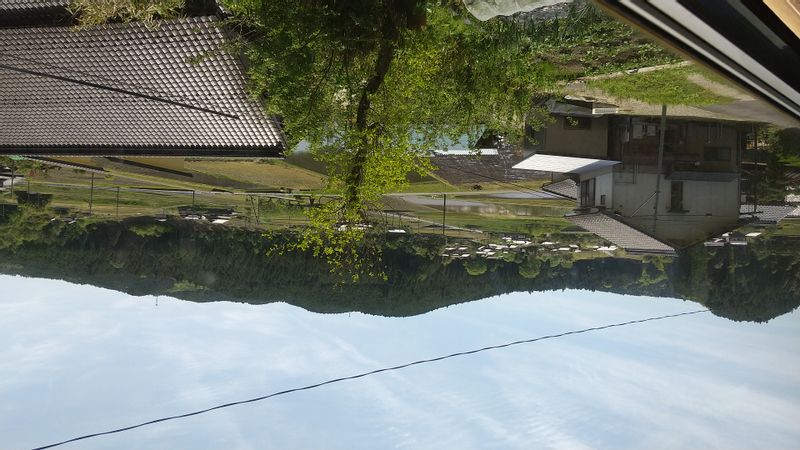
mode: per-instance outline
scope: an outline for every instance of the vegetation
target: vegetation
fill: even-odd
[[[346,287],[338,284],[338,278],[322,260],[307,252],[263,255],[278,242],[297,239],[293,233],[275,233],[268,237],[241,229],[220,228],[191,221],[168,221],[153,227],[153,218],[132,219],[122,222],[53,222],[36,210],[22,207],[0,230],[0,272],[61,279],[119,290],[135,295],[167,295],[193,301],[236,301],[256,304],[283,301],[317,312],[361,311],[372,314],[402,316],[418,314],[452,304],[481,299],[509,292],[584,289],[635,295],[685,298],[707,305],[715,314],[737,320],[764,321],[795,309],[800,303],[800,240],[783,238],[753,241],[749,246],[712,249],[701,246],[687,250],[676,259],[661,257],[576,259],[569,253],[531,250],[498,260],[449,260],[439,258],[446,241],[436,236],[407,235],[381,238],[387,279],[363,278]]]
[[[329,256],[334,266],[357,263],[332,260],[354,254],[348,246],[361,246],[362,233],[353,232],[345,239],[333,232],[344,223],[349,231],[368,217],[368,211],[378,206],[382,194],[405,189],[410,172],[422,174],[432,169],[426,157],[442,137],[454,138],[467,134],[474,143],[485,129],[502,135],[512,144],[521,142],[525,123],[537,127],[543,122],[543,112],[533,107],[532,99],[558,92],[560,83],[580,73],[652,59],[664,59],[665,52],[644,46],[630,45],[626,35],[603,40],[601,66],[593,65],[592,41],[610,29],[623,29],[591,7],[576,8],[569,18],[541,24],[527,23],[524,19],[475,21],[459,1],[392,0],[343,2],[325,1],[299,3],[288,0],[265,2],[255,0],[228,2],[244,29],[252,30],[249,52],[255,89],[266,98],[269,111],[284,118],[285,129],[292,144],[304,140],[328,168],[330,190],[341,194],[341,199],[311,213],[311,224],[299,247]],[[582,48],[561,59],[551,59],[555,48],[566,44]],[[628,53],[611,51],[613,45],[627,47]]]
[[[425,174],[432,168],[427,157],[442,137],[455,138],[467,134],[474,143],[486,129],[504,136],[511,146],[521,142],[526,124],[538,128],[546,117],[533,100],[560,92],[560,84],[577,76],[620,68],[673,61],[675,57],[640,38],[628,27],[606,17],[592,5],[575,6],[567,18],[542,22],[531,22],[523,15],[480,22],[471,17],[460,0],[359,0],[355,1],[231,0],[226,3],[234,15],[231,25],[245,31],[254,93],[265,99],[268,111],[282,118],[291,146],[303,140],[328,170],[328,190],[341,196],[309,213],[310,225],[295,249],[309,250],[328,259],[332,267],[345,268],[361,264],[355,258],[365,247],[362,223],[369,218],[369,211],[379,208],[382,194],[406,189],[410,173]],[[119,0],[112,2],[73,0],[72,7],[84,25],[119,20],[148,20],[173,16],[189,5],[177,0]]]
[[[683,105],[696,106],[729,102],[733,100],[710,91],[689,80],[689,75],[699,73],[695,69],[686,67],[674,67],[665,69],[599,79],[590,81],[590,86],[596,87],[617,98],[638,100],[651,104]]]
[[[326,177],[318,173],[291,165],[283,161],[266,160],[257,162],[249,161],[220,161],[203,159],[205,160],[186,161],[184,166],[187,171],[203,173],[217,178],[223,181],[228,180],[255,188],[266,189],[274,189],[307,190],[320,191],[326,187]]]
[[[589,76],[658,65],[681,62],[681,58],[659,46],[628,25],[605,14],[600,10],[590,4],[575,5],[566,18],[562,19],[537,22],[520,22],[518,17],[524,17],[524,13],[510,19],[516,27],[522,26],[525,31],[519,39],[523,39],[530,45],[530,49],[535,57],[550,65],[560,80],[571,81],[578,77]]]
[[[766,140],[769,147],[773,153],[777,156],[781,163],[791,167],[800,168],[800,129],[792,128],[780,130],[775,128],[766,129]]]
[[[82,26],[98,25],[111,21],[143,21],[150,22],[157,19],[172,18],[178,16],[184,9],[184,0],[106,0],[102,1],[94,0],[71,0],[69,8],[73,15],[79,17]]]

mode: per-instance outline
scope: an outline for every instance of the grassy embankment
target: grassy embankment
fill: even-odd
[[[693,81],[691,77],[699,75],[706,78],[712,78],[712,76],[694,67],[676,67],[665,69],[599,79],[589,81],[589,87],[598,88],[612,97],[620,99],[632,99],[655,105],[659,104],[697,106],[725,103],[732,102],[732,98],[716,93]],[[719,83],[718,78],[711,81]]]

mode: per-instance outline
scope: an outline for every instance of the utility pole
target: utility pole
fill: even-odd
[[[121,187],[117,186],[116,193],[116,214],[117,220],[119,217],[119,204],[120,192],[120,188]]]
[[[758,137],[758,131],[755,125],[752,127],[754,139],[754,159],[755,165],[753,173],[753,191],[754,195],[753,208],[753,213],[757,213],[758,201],[758,186],[760,178],[759,167],[759,160]]]
[[[193,210],[195,206],[195,192],[196,191],[192,190],[192,206]]]
[[[663,160],[664,146],[666,127],[666,118],[667,106],[662,104],[662,110],[660,126],[660,131],[658,151],[658,157],[655,193],[655,201],[653,209],[653,222],[652,231],[655,235],[657,225],[660,190],[660,182],[662,174]]]
[[[93,204],[93,200],[94,180],[94,172],[92,172],[91,175],[90,195],[89,204],[89,216],[92,216]]]
[[[11,182],[10,191],[12,199],[13,199],[14,191],[15,170],[15,164],[12,164],[11,171],[12,169],[11,176]]]

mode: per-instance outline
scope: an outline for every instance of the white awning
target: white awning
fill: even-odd
[[[591,172],[621,163],[619,161],[605,160],[588,158],[538,154],[536,154],[515,165],[513,168],[520,169],[561,173],[581,174]]]

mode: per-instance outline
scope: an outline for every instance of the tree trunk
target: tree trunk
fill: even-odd
[[[362,91],[358,107],[355,125],[357,132],[364,133],[369,129],[368,118],[371,104],[370,96],[376,93],[382,84],[393,60],[395,47],[395,39],[387,39],[382,42],[376,61],[374,72]],[[348,208],[359,204],[359,188],[363,182],[365,166],[370,147],[367,136],[362,136],[360,144],[354,156],[351,168],[346,180],[347,190],[345,201]]]

